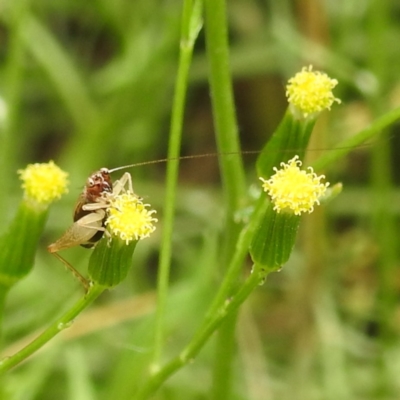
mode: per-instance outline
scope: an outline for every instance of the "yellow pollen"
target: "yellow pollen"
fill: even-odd
[[[22,187],[25,193],[25,197],[38,203],[43,204],[48,204],[55,200],[60,198],[62,194],[67,193],[68,178],[67,180],[68,174],[60,169],[52,160],[48,163],[41,163],[29,164],[25,169],[17,171],[22,181]]]
[[[274,210],[278,212],[285,211],[293,212],[296,216],[304,212],[312,213],[315,204],[319,204],[319,200],[324,194],[330,183],[320,183],[321,179],[325,178],[325,175],[317,176],[311,167],[308,168],[308,172],[299,168],[302,164],[296,155],[295,157],[286,164],[281,162],[281,169],[274,168],[275,174],[268,180],[261,178],[263,184],[263,188],[269,195],[274,206]]]
[[[290,104],[305,117],[322,111],[331,107],[334,102],[341,103],[340,99],[334,97],[332,90],[339,82],[335,79],[331,79],[324,73],[317,71],[312,71],[312,65],[308,67],[303,67],[302,71],[298,73],[288,81],[288,84],[286,88],[286,95]]]
[[[156,211],[147,209],[148,204],[143,204],[140,198],[130,192],[126,192],[113,198],[108,209],[108,216],[106,223],[110,231],[113,235],[118,236],[128,244],[131,240],[139,240],[149,236],[155,229],[154,223],[158,220],[152,216]]]

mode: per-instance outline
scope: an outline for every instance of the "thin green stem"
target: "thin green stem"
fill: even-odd
[[[7,357],[0,361],[0,374],[4,373],[20,363],[42,347],[59,333],[70,326],[76,317],[96,299],[105,289],[105,288],[99,285],[93,285],[85,296],[79,300],[74,306],[61,317],[48,327],[42,334],[18,352],[11,356]]]
[[[202,333],[189,343],[187,347],[176,357],[155,373],[151,377],[139,393],[135,396],[135,400],[142,400],[146,399],[158,389],[166,379],[172,375],[178,370],[193,360],[213,333],[217,330],[227,316],[233,315],[256,287],[266,278],[261,275],[256,267],[237,293],[232,297],[230,301],[222,305],[218,311],[208,323]]]
[[[322,170],[329,165],[345,156],[358,146],[377,135],[384,129],[388,127],[400,119],[400,107],[399,107],[383,115],[375,120],[370,126],[354,135],[354,136],[341,142],[333,149],[321,157],[315,162],[312,165],[315,170]]]
[[[229,62],[229,52],[226,0],[205,0],[205,25],[207,56],[210,67],[209,81],[211,90],[215,130],[218,149],[220,153],[240,152],[240,144],[238,134],[238,128],[235,111],[232,83]],[[242,160],[239,156],[221,156],[220,165],[226,208],[226,220],[224,242],[222,250],[221,265],[228,265],[240,232],[241,226],[235,222],[234,215],[240,205],[240,201],[245,192],[245,181]],[[233,343],[234,329],[224,329],[219,332],[220,337],[217,343],[216,363],[214,370],[214,385],[213,392],[218,394],[219,398],[229,398],[231,362],[220,363],[218,354],[229,351],[224,348],[227,343]],[[235,321],[231,320],[230,326],[234,326]]]
[[[243,267],[243,263],[248,253],[251,241],[259,223],[265,212],[268,205],[265,196],[261,195],[252,214],[251,219],[247,227],[243,229],[236,243],[236,248],[218,291],[214,298],[212,303],[207,313],[207,319],[212,318],[219,308],[226,300],[230,295],[236,284]]]
[[[10,288],[3,285],[0,285],[0,343],[2,348],[3,342],[3,324],[4,310],[7,296],[9,289]]]
[[[177,185],[179,164],[178,159],[180,152],[184,113],[184,108],[185,104],[189,73],[195,40],[201,27],[201,1],[194,2],[190,0],[185,0],[182,21],[182,29],[179,61],[170,129],[170,135],[168,153],[168,157],[171,161],[168,162],[167,167],[166,190],[164,212],[164,221],[159,264],[158,283],[157,281],[158,300],[156,314],[154,351],[153,356],[153,368],[157,368],[161,355],[164,342],[164,320],[168,291],[171,256],[171,248],[176,198],[176,189]]]
[[[265,212],[267,205],[264,196],[261,196],[256,206],[249,224],[247,228],[243,230],[236,245],[236,248],[231,261],[219,290],[215,297],[203,322],[186,348],[181,354],[186,354],[193,355],[197,354],[208,339],[213,331],[210,332],[210,326],[213,326],[214,321],[222,315],[226,315],[226,310],[227,300],[233,292],[245,258],[247,254],[250,243],[257,225]],[[143,399],[158,388],[165,380],[175,372],[186,365],[187,361],[182,363],[181,356],[177,356],[162,368],[147,382],[140,395]],[[214,328],[217,329],[222,322],[222,319],[219,324]],[[152,379],[157,382],[151,383]],[[217,350],[224,351],[221,348]],[[151,388],[154,384],[155,388]],[[253,272],[252,276],[256,275]]]
[[[24,21],[24,25],[21,31],[21,38],[25,45],[41,65],[50,78],[53,82],[77,126],[83,131],[87,130],[87,127],[90,122],[98,118],[99,112],[90,97],[88,87],[69,56],[55,38],[55,36],[32,14],[26,17]]]
[[[231,79],[229,60],[229,52],[227,30],[226,5],[224,0],[205,0],[205,15],[206,21],[205,26],[207,53],[210,69],[209,79],[212,98],[213,110],[217,144],[220,153],[240,153],[240,147]],[[224,156],[220,158],[220,163],[228,214],[230,217],[237,209],[244,192],[245,184],[244,172],[241,158],[236,155],[234,156]]]
[[[373,146],[370,175],[371,183],[371,197],[373,206],[371,220],[376,243],[379,249],[379,267],[378,272],[379,289],[376,298],[375,308],[377,311],[379,327],[379,345],[385,348],[390,347],[397,335],[393,331],[392,321],[397,312],[398,294],[396,282],[398,259],[398,222],[391,210],[392,195],[394,188],[394,182],[392,170],[392,144],[388,141],[389,131],[384,129],[379,136],[377,146]],[[392,29],[391,2],[383,0],[371,3],[371,11],[366,25],[369,45],[367,54],[369,70],[375,75],[379,77],[379,83],[378,90],[373,92],[369,98],[369,105],[374,115],[377,115],[388,106],[388,97],[384,95],[389,91],[392,84],[391,58],[387,49],[387,31]],[[377,390],[384,395],[389,395],[390,375],[385,367],[385,356],[377,357]]]
[[[13,1],[13,7],[10,8],[11,12],[9,21],[4,21],[9,23],[8,30],[9,38],[7,48],[7,57],[5,67],[5,74],[3,79],[4,89],[4,104],[0,104],[0,107],[5,107],[2,113],[0,124],[0,178],[3,188],[3,192],[0,198],[0,209],[4,211],[0,217],[0,225],[3,226],[5,222],[9,205],[7,193],[9,193],[12,178],[14,178],[15,160],[11,155],[16,154],[21,149],[18,145],[18,135],[15,134],[16,125],[19,117],[21,98],[23,68],[24,62],[24,48],[19,36],[24,27],[23,23],[28,7],[28,2],[24,0]]]
[[[219,328],[218,333],[216,336],[215,357],[213,368],[213,377],[212,386],[210,392],[210,399],[225,399],[228,394],[231,398],[231,391],[233,375],[232,373],[226,373],[226,371],[231,371],[235,359],[236,351],[236,327],[238,315],[238,312],[233,312],[232,315],[227,316]]]

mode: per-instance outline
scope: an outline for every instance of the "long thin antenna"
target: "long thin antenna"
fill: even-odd
[[[193,155],[183,156],[171,158],[165,158],[156,160],[148,161],[141,162],[123,166],[114,168],[109,170],[110,173],[124,169],[129,168],[140,166],[148,165],[152,164],[165,163],[169,161],[185,160],[192,159],[204,158],[215,157],[222,155],[224,156],[228,155],[247,154],[257,154],[261,152],[257,150],[247,150],[249,151],[234,152],[230,152],[216,153],[218,152]]]
[[[125,169],[130,168],[141,166],[154,164],[165,163],[169,161],[173,161],[204,158],[216,157],[221,156],[236,155],[240,154],[245,155],[259,154],[261,152],[258,150],[244,150],[246,151],[234,152],[222,152],[224,153],[216,152],[183,156],[171,158],[165,158],[156,160],[140,162],[114,168],[109,170],[110,173]],[[311,151],[336,150],[345,149],[349,147],[335,147],[332,149],[309,149],[306,151]],[[369,147],[372,145],[369,143],[365,143],[363,144],[356,147],[358,148]],[[294,149],[286,149],[282,151],[291,151]]]

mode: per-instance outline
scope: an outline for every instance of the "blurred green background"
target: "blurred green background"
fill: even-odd
[[[46,250],[47,245],[60,236],[71,222],[74,203],[88,175],[99,167],[113,167],[166,157],[173,92],[177,68],[182,3],[176,0],[158,1],[99,0],[90,2],[74,0],[1,0],[0,5],[0,173],[2,188],[0,221],[4,225],[12,216],[21,193],[16,171],[29,163],[53,160],[70,174],[70,193],[53,206],[33,273],[10,292],[4,322],[5,350],[58,316],[82,294],[82,288]],[[345,191],[327,207],[305,218],[292,260],[252,295],[241,311],[237,328],[232,399],[396,399],[400,397],[399,220],[400,204],[398,162],[399,153],[398,126],[394,127],[325,171],[329,182],[343,181]],[[308,155],[310,162],[341,140],[366,127],[373,119],[400,104],[400,3],[395,0],[297,0],[233,0],[227,1],[232,75],[243,150],[259,150],[276,127],[286,108],[285,81],[309,63],[340,81],[334,93],[343,103],[319,119]],[[152,320],[163,202],[165,164],[132,168],[135,190],[158,211],[158,231],[138,246],[131,274],[121,286],[106,294],[71,328],[18,369],[11,372],[5,386],[14,399],[131,399],[151,351]],[[168,358],[176,354],[189,340],[218,285],[217,240],[223,216],[217,157],[182,161],[174,235],[170,302],[167,315]],[[191,155],[215,151],[204,36],[202,31],[195,49],[186,109],[182,155]],[[167,382],[154,398],[161,399],[210,399],[213,343],[209,343],[196,360]],[[84,274],[90,251],[76,247],[63,255]],[[255,156],[245,156],[249,188],[257,179],[254,172]]]

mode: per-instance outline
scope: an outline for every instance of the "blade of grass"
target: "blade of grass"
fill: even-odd
[[[98,113],[97,109],[91,100],[84,79],[73,64],[71,59],[56,40],[50,31],[36,18],[32,15],[26,17],[24,24],[24,28],[21,32],[22,39],[28,49],[35,57],[42,66],[49,76],[59,93],[77,126],[84,131],[88,124]]]
[[[323,170],[325,168],[329,165],[337,161],[346,155],[366,141],[378,135],[384,129],[395,123],[396,121],[400,119],[400,107],[390,111],[374,120],[374,122],[368,127],[359,132],[352,137],[341,142],[327,153],[318,158],[311,166],[317,171]]]
[[[11,12],[10,20],[8,21],[9,37],[7,48],[7,54],[3,84],[4,84],[4,104],[0,104],[0,107],[5,107],[0,113],[5,115],[0,115],[0,177],[3,188],[3,193],[8,193],[11,188],[11,179],[15,177],[16,161],[11,155],[19,153],[21,149],[17,142],[19,135],[16,134],[17,126],[20,116],[21,93],[23,88],[24,60],[24,48],[20,40],[19,36],[24,27],[22,22],[27,11],[27,2],[19,0],[14,2]],[[9,205],[8,197],[3,194],[0,198],[0,209],[5,210],[9,210]],[[0,226],[4,226],[4,224],[7,219],[7,211],[0,214]]]
[[[205,25],[207,56],[210,67],[209,79],[212,98],[213,113],[217,145],[219,153],[240,152],[240,148],[231,77],[229,62],[229,52],[226,0],[205,0]],[[240,201],[245,192],[245,183],[242,159],[237,156],[231,157],[225,156],[220,158],[220,165],[226,209],[226,216],[225,233],[221,265],[228,265],[237,241],[241,226],[235,222],[234,215],[240,205]],[[217,343],[214,371],[212,398],[218,399],[230,397],[231,373],[236,314],[230,316],[228,324],[222,325]],[[237,279],[237,275],[231,278]],[[219,356],[224,353],[224,357]]]
[[[167,300],[170,269],[172,240],[176,198],[176,191],[178,176],[179,161],[176,159],[179,158],[183,125],[184,112],[189,73],[192,57],[194,45],[202,25],[202,1],[185,0],[183,11],[179,61],[176,81],[169,140],[168,157],[170,160],[167,165],[166,192],[165,198],[163,231],[162,235],[157,288],[158,298],[156,314],[155,333],[155,337],[152,369],[157,371],[164,343],[164,318]]]

